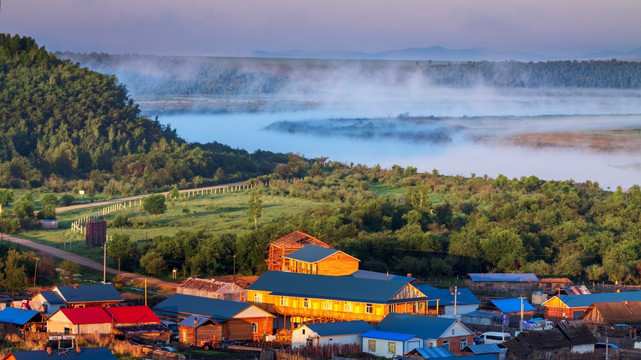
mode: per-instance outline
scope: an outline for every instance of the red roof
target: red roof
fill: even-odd
[[[86,308],[65,308],[60,310],[72,323],[76,325],[83,324],[112,323],[112,318],[103,308],[99,307],[88,307]]]
[[[110,314],[114,318],[114,323],[119,324],[149,323],[161,323],[160,319],[156,316],[149,307],[145,306],[129,306],[125,307],[111,307],[105,308],[106,312]]]

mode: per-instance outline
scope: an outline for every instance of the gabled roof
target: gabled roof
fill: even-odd
[[[613,302],[593,303],[584,314],[584,319],[588,319],[589,313],[596,311],[600,314],[604,323],[609,324],[641,324],[641,301],[631,301],[627,302]]]
[[[198,315],[218,319],[226,320],[241,312],[252,305],[247,303],[209,298],[180,294],[175,294],[160,303],[153,308],[154,312],[168,314]]]
[[[377,272],[365,270],[358,270],[350,275],[350,276],[358,278],[366,279],[379,280],[385,280],[407,282],[411,282],[416,279],[412,277],[408,277],[386,273]]]
[[[314,275],[272,271],[268,271],[247,289],[251,290],[270,291],[271,295],[326,299],[372,303],[391,303],[393,296],[405,287],[407,282],[378,280],[356,278],[350,275],[339,276]]]
[[[469,277],[476,282],[538,282],[539,280],[534,273],[468,273]]]
[[[423,357],[423,358],[428,359],[446,358],[456,356],[446,347],[443,346],[439,347],[416,348],[411,352],[415,351]]]
[[[57,289],[66,303],[71,303],[115,301],[121,301],[123,300],[120,294],[112,284],[89,285],[69,286],[58,286],[53,290]]]
[[[323,247],[310,244],[305,246],[300,249],[295,251],[290,254],[282,256],[285,258],[301,261],[309,263],[314,263],[324,259],[337,253],[341,251],[331,248]]]
[[[112,317],[106,312],[104,308],[100,307],[88,307],[84,308],[64,308],[55,313],[52,317],[60,312],[66,316],[72,323],[76,325],[85,324],[112,323]]]
[[[518,298],[513,298],[511,299],[498,299],[490,301],[497,309],[504,313],[508,313],[519,312],[521,311],[521,300],[523,305],[523,311],[534,311],[535,309],[527,300]]]
[[[390,332],[395,332],[412,334],[423,339],[438,339],[453,325],[458,321],[453,319],[416,315],[390,313],[376,326],[376,330]],[[464,328],[465,326],[461,324]]]
[[[577,307],[589,307],[592,303],[610,302],[633,301],[641,301],[641,291],[635,291],[631,292],[605,293],[578,295],[563,295],[559,299],[570,308]],[[543,303],[544,307],[546,303],[557,297],[556,296]]]
[[[157,316],[148,306],[128,306],[124,307],[108,307],[104,310],[113,318],[113,322],[117,324],[129,324],[152,323],[161,323],[160,319]]]
[[[466,317],[488,318],[493,318],[491,319],[497,318],[501,318],[501,314],[494,312],[485,311],[479,310],[478,310],[468,313],[460,315]]]
[[[305,324],[307,327],[321,336],[339,335],[356,334],[360,334],[364,333],[368,331],[374,330],[374,327],[362,320],[358,320],[354,321],[334,322],[323,323]]]
[[[439,306],[445,306],[454,305],[455,295],[448,289],[441,289],[435,288],[429,285],[419,284],[415,284],[415,286],[430,299],[439,299]],[[470,289],[466,288],[458,288],[458,293],[456,297],[456,304],[459,305],[480,304],[480,302],[476,296],[472,293]]]
[[[53,305],[58,304],[65,304],[64,300],[57,292],[53,291],[45,291],[43,292],[39,292],[48,303]]]
[[[467,349],[474,354],[490,354],[499,353],[503,351],[498,345],[499,344],[479,344],[475,345],[469,345],[465,348]]]
[[[18,325],[22,326],[31,320],[39,314],[39,312],[34,310],[24,310],[8,307],[1,311],[0,312],[0,322],[5,323],[9,323]]]
[[[55,359],[90,360],[117,360],[117,359],[108,348],[99,347],[97,348],[82,348],[79,353],[74,350],[76,349],[53,350],[52,355],[47,354],[46,350],[27,351],[13,352],[7,355],[4,359],[8,359],[12,355],[17,360],[39,360],[52,358]]]
[[[519,357],[523,357],[535,351],[549,349],[556,349],[565,348],[578,345],[594,344],[596,340],[591,332],[584,322],[579,320],[567,322],[561,322],[553,329],[549,330],[525,332],[521,333],[514,338],[502,343],[503,347],[507,348],[509,352]]]
[[[195,315],[190,315],[182,321],[177,324],[180,326],[184,326],[192,328],[197,328],[209,322],[210,323],[218,323],[222,321],[223,320],[215,320],[208,317],[197,316]]]
[[[320,246],[330,247],[322,241],[308,234],[304,233],[300,231],[293,231],[293,232],[278,239],[269,244],[270,246],[279,247],[301,247],[308,244],[312,244]]]
[[[381,339],[388,340],[401,341],[405,341],[410,339],[416,337],[415,335],[403,333],[388,332],[382,331],[372,330],[367,332],[360,335],[360,337],[367,338]]]

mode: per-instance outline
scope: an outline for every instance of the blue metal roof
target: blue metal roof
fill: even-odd
[[[14,324],[22,326],[34,318],[40,312],[33,310],[23,310],[15,308],[8,307],[1,311],[0,312],[0,322]]]
[[[534,273],[470,273],[469,276],[473,281],[478,282],[538,282],[539,280]]]
[[[423,339],[437,339],[451,326],[457,321],[453,319],[426,316],[420,315],[415,315],[391,313],[386,316],[376,327],[377,330],[384,331],[404,333],[409,333],[414,335]]]
[[[491,300],[490,302],[496,306],[501,312],[506,313],[521,312],[521,298],[513,298],[511,299],[503,299]],[[534,311],[535,309],[527,300],[523,299],[523,311]]]
[[[49,304],[65,304],[64,300],[57,292],[53,291],[43,291],[45,292],[40,292],[40,293]]]
[[[227,320],[252,305],[247,303],[188,295],[182,294],[174,294],[154,307],[153,311],[158,313],[179,315],[177,314],[185,314],[198,315],[211,318]]]
[[[365,270],[359,270],[349,275],[357,278],[377,280],[386,280],[406,282],[410,282],[416,279],[415,278],[398,275],[391,274],[371,271]]]
[[[499,314],[494,312],[475,310],[477,311],[469,312],[471,313],[462,314],[461,316],[471,317],[492,318],[501,318],[501,314]]]
[[[428,348],[422,347],[424,348],[417,348],[415,349],[423,358],[428,359],[439,358],[454,357],[455,355],[446,347],[426,347]]]
[[[62,286],[58,286],[56,287],[62,296],[66,303],[92,302],[113,301],[121,301],[123,300],[120,294],[112,284],[101,284],[99,285]]]
[[[288,258],[305,262],[310,263],[317,262],[330,256],[338,252],[338,250],[331,248],[322,247],[310,244],[305,246],[304,247],[289,254],[282,257],[284,258]]]
[[[392,297],[406,286],[406,282],[365,279],[354,277],[350,275],[342,276],[313,275],[273,271],[268,271],[247,288],[251,290],[270,291],[271,295],[282,296],[291,296],[305,298],[313,298],[372,303],[393,303]]]
[[[610,302],[633,301],[641,301],[641,291],[634,291],[630,292],[604,293],[577,295],[562,295],[560,300],[569,307],[588,307],[593,303]]]
[[[362,320],[355,321],[333,322],[326,323],[304,324],[309,328],[321,336],[339,335],[354,334],[360,334],[364,333],[368,331],[374,330],[374,327]]]
[[[178,325],[183,326],[185,326],[193,328],[197,328],[208,322],[221,322],[221,320],[217,320],[206,317],[191,315],[190,315],[178,324]]]
[[[499,344],[488,344],[468,345],[467,348],[474,354],[490,354],[499,353],[503,351],[498,345]]]
[[[39,360],[52,358],[61,359],[86,360],[117,360],[117,359],[108,348],[102,347],[97,347],[95,348],[82,348],[80,352],[77,352],[73,349],[69,349],[53,350],[52,355],[47,354],[46,350],[26,351],[15,352],[9,353],[14,356],[16,360]]]
[[[415,287],[416,287],[431,300],[435,299],[439,299],[439,305],[442,306],[454,305],[454,294],[450,293],[450,289],[441,289],[435,288],[429,285],[420,284],[416,284]],[[457,305],[480,304],[480,302],[476,296],[472,293],[470,289],[466,288],[458,288],[458,294],[456,298]]]
[[[360,335],[360,337],[367,338],[381,339],[385,340],[404,341],[408,340],[412,338],[417,337],[415,335],[403,333],[389,332],[372,330],[367,332]]]

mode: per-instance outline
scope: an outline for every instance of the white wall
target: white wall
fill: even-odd
[[[314,336],[312,342],[314,345],[345,344],[360,344],[361,342],[360,334],[348,334],[344,335]],[[311,335],[315,335],[315,333],[305,325],[304,325],[292,331],[292,347],[304,346],[307,344],[307,340]],[[303,335],[303,329],[305,333]]]
[[[363,352],[367,352],[377,356],[381,356],[385,357],[390,358],[396,355],[404,356],[404,352],[408,352],[408,343],[423,342],[419,337],[414,337],[405,341],[400,341],[381,339],[375,339],[366,337],[362,337],[362,346]],[[395,354],[388,351],[390,341],[396,344]],[[375,351],[369,351],[369,341],[371,340],[375,341]]]
[[[473,311],[477,310],[478,306],[478,304],[472,304],[468,305],[457,305],[457,315],[465,314]],[[444,309],[444,315],[454,315],[454,307],[453,305],[451,306],[445,306]]]
[[[584,354],[585,353],[593,353],[594,351],[594,344],[586,344],[582,345],[576,345],[572,347],[571,351],[574,353]]]

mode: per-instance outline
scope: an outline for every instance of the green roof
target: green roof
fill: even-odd
[[[355,278],[349,275],[343,276],[314,275],[273,271],[268,271],[251,285],[248,290],[270,291],[271,295],[307,298],[314,298],[371,303],[395,303],[391,298],[406,286],[407,282]]]
[[[338,250],[331,248],[322,247],[309,244],[300,249],[295,251],[291,254],[285,255],[282,257],[310,263],[317,262],[326,258],[338,252]]]
[[[198,315],[215,319],[221,319],[225,320],[230,318],[251,306],[251,304],[242,302],[231,301],[181,294],[175,294],[160,303],[153,308],[154,312],[165,314],[186,315]]]

